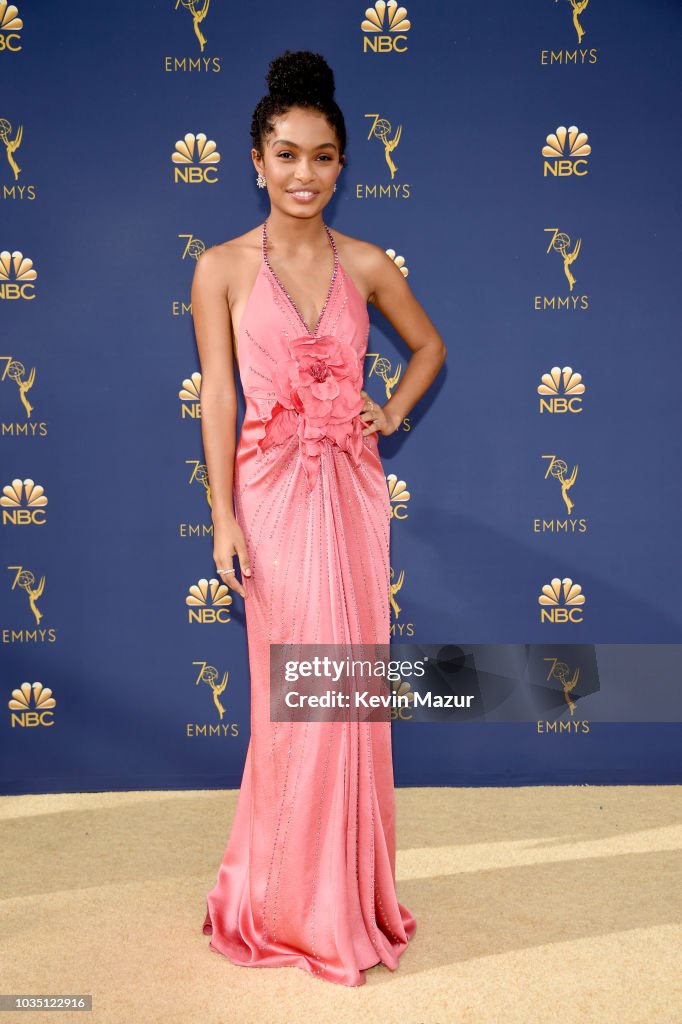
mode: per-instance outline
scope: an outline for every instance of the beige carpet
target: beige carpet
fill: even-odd
[[[35,1012],[3,1013],[2,1021],[88,1021],[94,1024],[207,1024],[233,1022],[261,1024],[460,1024],[679,1024],[682,1020],[681,787],[583,787],[471,788],[398,789],[398,893],[417,918],[417,933],[395,973],[380,965],[366,972],[366,985],[351,989],[319,980],[296,968],[243,968],[210,950],[202,930],[206,892],[213,886],[235,805],[236,791],[146,792],[0,797],[3,861],[0,992],[93,994],[93,1013]]]

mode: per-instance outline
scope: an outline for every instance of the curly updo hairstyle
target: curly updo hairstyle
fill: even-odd
[[[254,148],[263,157],[262,144],[268,134],[272,133],[275,128],[270,119],[287,113],[294,105],[320,111],[335,130],[338,138],[340,160],[344,162],[347,138],[344,117],[334,98],[335,85],[333,72],[322,55],[309,51],[295,51],[285,50],[281,55],[271,61],[266,79],[270,91],[258,102],[252,117],[250,132]]]

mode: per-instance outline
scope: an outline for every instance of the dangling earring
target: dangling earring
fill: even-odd
[[[256,179],[258,188],[266,188],[266,180],[264,176],[259,172]]]
[[[337,187],[335,182],[333,190],[333,192],[335,192]]]

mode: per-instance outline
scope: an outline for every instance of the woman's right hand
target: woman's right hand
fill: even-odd
[[[233,573],[219,572],[221,570],[236,568],[233,563],[234,556],[237,555],[242,576],[251,577],[250,561],[243,532],[235,518],[213,524],[213,534],[214,538],[213,555],[219,577],[229,588],[237,591],[242,597],[246,598],[246,593],[242,584]]]

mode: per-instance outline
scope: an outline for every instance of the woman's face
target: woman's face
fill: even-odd
[[[286,114],[273,118],[274,130],[265,138],[263,160],[259,158],[256,150],[252,148],[252,159],[257,170],[265,176],[269,195],[272,205],[291,215],[318,213],[329,201],[342,165],[336,132],[322,113],[307,108],[293,107]]]

